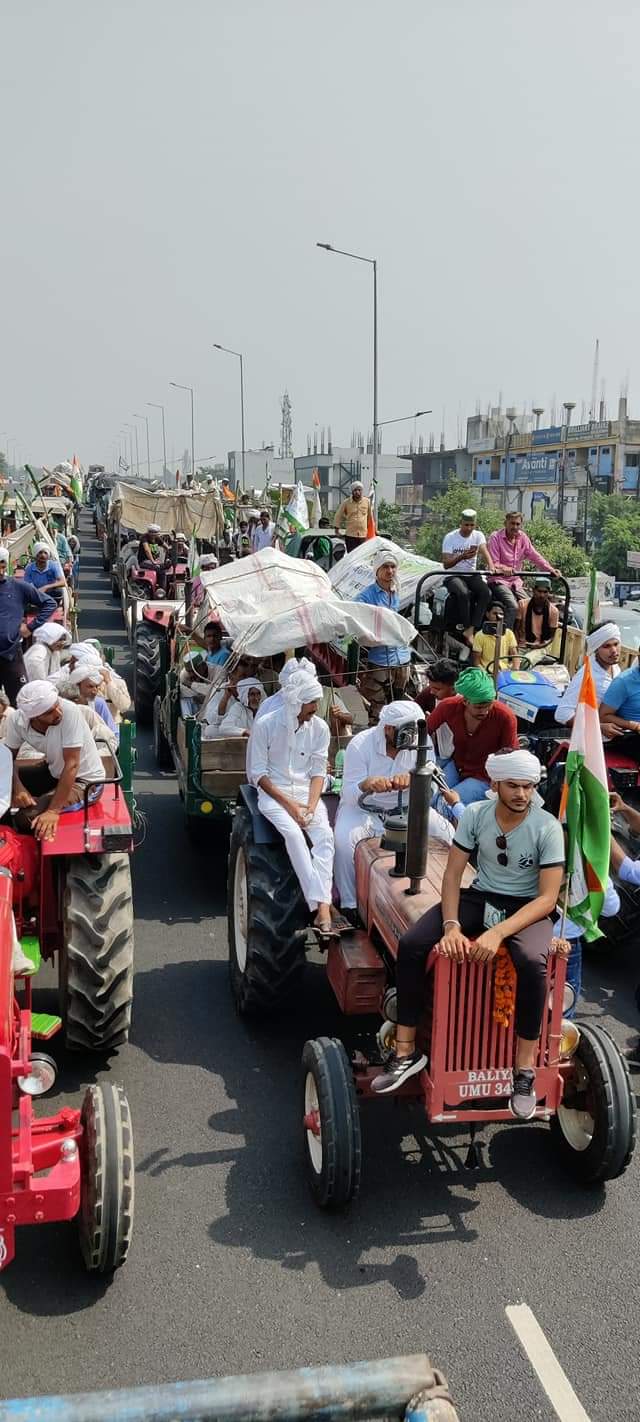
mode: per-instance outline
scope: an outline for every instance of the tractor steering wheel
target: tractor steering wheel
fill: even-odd
[[[396,792],[385,792],[388,793],[397,793],[398,798],[396,806],[383,806],[378,802],[369,800],[369,792],[365,792],[358,797],[358,803],[359,807],[383,819],[391,813],[403,813],[404,809],[403,800],[404,795],[408,794],[408,790],[399,790]]]

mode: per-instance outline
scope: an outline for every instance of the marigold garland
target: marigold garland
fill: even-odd
[[[515,969],[510,956],[504,944],[497,951],[494,984],[494,994],[493,1017],[498,1025],[508,1029],[515,1009],[515,1000],[517,980]]]

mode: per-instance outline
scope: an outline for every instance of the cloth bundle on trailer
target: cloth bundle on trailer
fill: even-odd
[[[205,493],[153,491],[143,489],[121,482],[114,487],[110,509],[117,516],[124,527],[143,533],[153,524],[157,525],[161,533],[181,532],[188,536],[195,532],[195,538],[214,542],[222,537],[224,528],[224,515],[222,501],[217,491],[211,490]]]

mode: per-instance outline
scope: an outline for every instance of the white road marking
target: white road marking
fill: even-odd
[[[525,1304],[507,1306],[505,1312],[560,1422],[590,1422],[588,1415],[579,1400],[531,1309]]]

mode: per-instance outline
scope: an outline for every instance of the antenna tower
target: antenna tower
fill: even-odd
[[[589,420],[597,420],[597,414],[598,383],[599,371],[599,339],[596,339],[595,346],[593,368],[592,381],[591,402],[589,416]]]
[[[281,458],[291,457],[293,453],[292,428],[292,408],[288,390],[285,391],[280,400],[281,417],[280,440],[280,448],[279,452]]]

